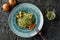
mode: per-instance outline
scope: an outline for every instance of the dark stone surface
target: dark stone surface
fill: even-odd
[[[42,11],[44,18],[44,24],[42,30],[41,29],[42,34],[46,39],[47,40],[60,40],[60,0],[17,0],[18,4],[17,5],[21,3],[26,3],[26,2],[34,4]],[[9,27],[8,23],[8,19],[10,12],[6,12],[2,10],[2,4],[6,3],[7,2],[9,1],[7,0],[0,0],[0,40],[42,40],[40,36],[38,35],[35,36],[31,38],[23,38],[19,37],[12,32]],[[55,20],[50,21],[45,17],[46,13],[46,11],[45,13],[46,9],[52,10],[55,9],[56,11],[56,16]],[[44,6],[47,1],[51,2],[50,3],[50,6],[46,7]],[[15,7],[11,7],[11,11],[13,8]]]

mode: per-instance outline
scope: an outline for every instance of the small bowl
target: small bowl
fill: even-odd
[[[39,29],[39,32],[42,28],[43,24],[43,17],[42,13],[39,8],[34,5],[35,4],[26,3],[22,3],[18,5],[17,5],[11,12],[8,19],[10,30],[11,28],[12,32],[21,37],[27,38],[35,36],[38,32]],[[25,30],[24,28],[24,30],[20,28],[19,27],[16,22],[16,16],[19,12],[20,11],[24,11],[28,12],[33,13],[35,17],[35,21],[36,27],[32,30]]]

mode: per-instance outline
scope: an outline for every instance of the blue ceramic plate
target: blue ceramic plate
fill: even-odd
[[[14,33],[19,36],[22,37],[27,38],[32,37],[37,34],[38,29],[40,31],[42,29],[43,21],[43,16],[40,10],[39,9],[39,8],[32,4],[28,3],[23,3],[18,5],[11,11],[11,12],[8,19],[9,24],[10,28],[13,32]],[[20,11],[24,11],[28,12],[33,13],[35,17],[35,21],[36,27],[32,30],[28,30],[19,28],[19,27],[16,22],[16,16],[19,12]]]

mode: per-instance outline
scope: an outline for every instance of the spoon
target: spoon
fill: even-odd
[[[43,40],[44,40],[46,39],[42,36],[41,32],[38,32],[38,36],[39,34]]]

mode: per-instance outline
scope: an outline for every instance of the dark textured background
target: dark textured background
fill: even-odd
[[[38,8],[42,11],[44,18],[44,24],[42,30],[41,29],[42,34],[46,39],[47,40],[60,40],[60,0],[17,0],[17,4],[18,2],[17,6],[18,4],[27,2],[30,3],[34,4],[38,7],[40,7]],[[0,40],[42,40],[39,35],[37,35],[31,38],[26,38],[28,39],[19,37],[12,32],[9,27],[8,22],[8,17],[10,13],[10,11],[8,12],[3,11],[1,7],[2,7],[3,4],[8,2],[8,0],[0,0]],[[50,21],[46,18],[45,14],[46,16],[46,11],[45,13],[46,9],[52,10],[53,9],[57,10],[56,11],[56,16],[55,20]],[[50,4],[52,4],[48,7],[43,6],[46,4],[44,3],[48,1],[50,1]],[[12,6],[11,9],[12,10],[15,6]]]

